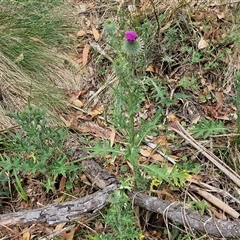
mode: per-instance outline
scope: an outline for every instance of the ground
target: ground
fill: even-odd
[[[18,144],[15,133],[21,130],[7,117],[2,119],[1,143],[1,167],[5,174],[11,175],[8,181],[3,181],[0,213],[4,214],[38,208],[53,203],[61,203],[86,196],[98,190],[87,178],[79,160],[88,154],[103,168],[118,179],[131,179],[136,176],[134,161],[124,151],[129,146],[139,147],[137,164],[154,167],[145,172],[146,167],[139,170],[146,180],[141,191],[165,200],[182,202],[187,207],[206,215],[214,216],[221,220],[233,220],[238,217],[239,207],[239,191],[240,181],[238,165],[239,161],[239,90],[239,5],[237,1],[232,3],[189,1],[162,2],[156,1],[95,1],[76,1],[67,2],[71,5],[75,27],[69,34],[72,40],[70,47],[58,46],[58,51],[64,51],[64,64],[58,70],[61,81],[55,78],[54,83],[61,92],[61,106],[50,105],[56,119],[50,122],[51,127],[43,128],[50,134],[60,133],[50,129],[62,124],[67,132],[67,138],[58,139],[60,145],[53,145],[45,135],[46,146],[53,147],[57,151],[50,155],[46,150],[38,153],[37,149],[20,157],[26,162],[37,157],[32,167],[36,166],[38,156],[42,155],[57,159],[68,159],[63,163],[69,167],[69,171],[58,166],[58,170],[53,169],[49,172],[40,171],[18,171],[19,177],[14,176],[14,163],[12,169],[7,169],[6,156],[15,156],[6,146],[5,141],[15,137],[15,146]],[[57,230],[65,230],[55,235],[51,239],[88,239],[98,233],[113,234],[112,230],[103,219],[108,210],[102,209],[91,215],[87,215],[73,223],[66,223],[51,226],[35,223],[26,227],[2,228],[0,235],[3,239],[45,239]],[[114,50],[103,26],[109,21],[119,24],[118,32],[114,33],[119,42],[124,41],[124,31],[135,30],[144,43],[139,55],[134,56],[133,76],[140,82],[132,85],[138,94],[133,119],[133,136],[127,132],[131,122],[130,106],[122,106],[114,100],[126,101],[113,89],[127,89],[122,83],[125,75],[121,78],[116,69],[116,59],[122,61],[129,60],[125,52],[120,56],[117,48]],[[189,231],[187,227],[171,222],[167,224],[162,217],[142,209],[135,208],[135,225],[142,235],[138,239],[221,239]],[[155,124],[138,146],[134,140],[131,143],[131,136],[139,137],[135,131],[141,131],[148,121]],[[26,106],[27,98],[16,92],[23,87],[16,85],[12,95],[17,97],[20,109]],[[53,187],[48,191],[45,183],[47,175],[54,179]],[[159,165],[167,171],[161,176],[158,169],[153,175],[154,168]],[[6,99],[6,92],[0,93],[0,101]],[[123,125],[115,119],[122,117],[126,120]],[[65,62],[73,64],[72,68],[67,68]],[[8,110],[14,111],[15,106],[11,104]],[[160,112],[159,119],[155,121],[155,116]],[[224,211],[226,205],[230,208],[229,212]],[[178,166],[174,176],[173,166]],[[180,129],[176,122],[181,124],[184,129]],[[70,231],[63,228],[72,226]],[[23,191],[15,186],[23,186]],[[43,114],[34,112],[34,116]],[[91,238],[94,239],[112,239],[108,238]],[[27,198],[23,199],[25,191]],[[215,205],[218,198],[219,204]]]

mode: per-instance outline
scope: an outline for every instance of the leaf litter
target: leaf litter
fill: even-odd
[[[216,61],[218,54],[227,47],[234,49],[230,40],[227,46],[215,45],[215,51],[203,58],[191,60],[197,64],[189,62],[179,65],[187,56],[185,51],[181,52],[179,44],[173,45],[173,57],[178,66],[173,68],[168,61],[159,61],[159,55],[153,56],[153,62],[148,66],[147,71],[167,79],[171,78],[178,83],[184,76],[191,76],[192,72],[198,73],[202,67],[201,75],[196,76],[199,89],[193,91],[185,86],[176,84],[174,93],[178,93],[187,96],[191,96],[190,100],[182,97],[174,99],[175,103],[168,110],[167,123],[180,122],[190,129],[203,118],[215,120],[222,120],[234,128],[234,119],[236,115],[236,109],[229,100],[223,86],[225,80],[222,69],[216,68],[203,68],[212,61]],[[76,37],[85,40],[77,51],[81,49],[80,54],[73,57],[81,68],[85,67],[93,79],[88,79],[84,85],[72,92],[65,88],[65,93],[69,104],[65,114],[59,113],[60,118],[66,126],[83,135],[88,136],[91,141],[108,140],[111,147],[116,143],[124,144],[124,132],[117,132],[112,123],[104,120],[107,109],[103,107],[108,101],[106,91],[109,87],[107,84],[105,90],[94,96],[92,103],[88,101],[92,95],[91,91],[96,93],[106,79],[102,78],[101,74],[94,67],[94,62],[98,60],[93,57],[93,50],[88,42],[94,40],[101,46],[101,29],[94,26],[100,25],[99,18],[103,24],[102,16],[98,16],[94,19],[86,14],[85,21],[92,24],[81,24],[82,29],[76,33]],[[192,34],[189,40],[198,50],[197,54],[209,48],[210,44],[216,44],[218,40],[226,38],[227,30],[234,18],[233,14],[228,14],[231,8],[214,5],[216,7],[203,8],[195,12],[193,8],[188,12],[195,21],[194,27],[189,29]],[[182,139],[160,129],[157,136],[149,136],[150,141],[146,141],[141,147],[139,162],[158,163],[168,161],[169,170],[184,156],[188,156],[188,162],[197,155],[191,147],[191,142],[202,148],[199,138],[195,140],[191,136],[187,136],[190,146],[187,142],[183,151],[175,146],[183,143]],[[204,176],[193,174],[189,181],[193,187],[188,189],[180,189],[193,198],[197,193],[199,199],[206,199],[211,208],[215,207],[212,214],[221,219],[223,210],[237,219],[238,214],[234,208],[236,202],[234,198],[234,188],[227,178],[225,183],[228,187],[226,192],[230,197],[229,201],[224,196],[210,195],[207,191],[207,183],[209,188],[214,187],[216,192],[222,190],[220,185],[222,176],[214,174],[214,185],[210,184],[213,180],[210,172],[206,172]],[[131,176],[131,166],[127,165],[121,157],[113,159],[111,155],[107,155],[107,163],[100,158],[96,159],[108,170],[117,177],[124,176],[119,171],[120,166],[126,166],[125,176]],[[231,169],[226,170],[220,159],[216,159],[214,154],[206,150],[205,158],[201,157],[201,161],[206,165],[209,158],[239,186],[239,176]],[[45,228],[45,235],[57,231],[63,230],[60,234],[63,239],[73,239],[75,232],[82,228],[78,225],[66,230],[64,223],[54,228]],[[164,197],[173,201],[183,201],[182,197],[172,189],[156,190],[157,197]],[[81,11],[84,15],[90,9],[98,15],[98,9],[94,2],[88,3],[80,1],[73,1],[81,4]],[[141,1],[140,10],[148,17],[152,17],[153,9],[150,1]],[[205,147],[212,150],[219,143],[224,146],[228,139],[224,135],[218,139],[218,143],[212,137]],[[177,20],[170,14],[167,22],[159,29],[159,33],[163,36]],[[90,222],[86,220],[87,224],[97,231],[102,231],[102,227],[99,223],[94,226],[94,222],[97,221],[97,217]],[[37,227],[33,227],[31,231],[26,231],[21,233],[25,239],[30,239]],[[146,230],[146,235],[162,235],[161,230],[156,228],[155,230]],[[61,178],[59,185],[60,191],[66,191],[66,179]],[[76,192],[80,188],[74,184],[74,189],[69,199],[79,196]],[[155,38],[156,42],[166,44],[164,38]],[[221,63],[225,69],[232,66],[228,65],[223,58]],[[200,39],[195,42],[191,39],[197,33]],[[93,190],[89,186],[83,194],[87,194]],[[51,201],[46,201],[47,196],[39,202],[46,204]],[[150,112],[148,108],[140,110],[146,114]],[[191,103],[187,106],[188,111],[184,111],[187,101]],[[156,103],[151,103],[151,108],[157,107]],[[192,117],[191,112],[196,112],[197,117]],[[166,9],[163,4],[158,10]],[[204,25],[209,25],[208,29],[204,29]],[[58,194],[51,199],[58,199]],[[21,206],[15,206],[16,211]],[[105,69],[109,64],[105,62]],[[176,11],[173,6],[172,13]],[[185,14],[182,9],[180,14]],[[137,7],[133,12],[137,13]],[[173,84],[169,80],[168,85]],[[30,206],[24,206],[27,210]],[[90,30],[91,36],[87,35]],[[99,55],[104,56],[100,51]],[[78,20],[83,23],[82,19]],[[86,228],[82,227],[86,232]]]

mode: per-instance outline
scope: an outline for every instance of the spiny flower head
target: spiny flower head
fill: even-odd
[[[142,39],[138,37],[138,35],[135,31],[131,30],[129,30],[125,32],[125,38],[123,44],[123,50],[128,54],[132,55],[136,55],[140,53],[143,49],[144,45]]]
[[[104,28],[107,33],[107,34],[112,35],[110,34],[115,34],[117,30],[117,25],[113,21],[109,19],[109,21],[108,19],[104,25]]]
[[[135,31],[131,30],[127,31],[125,33],[125,39],[129,42],[133,42],[137,40],[138,36],[138,35]]]

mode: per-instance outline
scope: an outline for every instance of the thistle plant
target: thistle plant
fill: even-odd
[[[40,173],[43,177],[43,182],[47,192],[54,189],[55,181],[59,175],[66,176],[70,174],[75,179],[77,169],[81,170],[82,168],[69,161],[68,160],[69,155],[63,151],[64,149],[64,143],[68,136],[67,129],[49,126],[49,115],[43,110],[34,108],[29,105],[24,111],[14,114],[10,114],[11,118],[18,124],[19,128],[14,131],[9,131],[8,135],[3,143],[3,149],[6,153],[0,155],[0,168],[2,173],[7,173],[11,178],[15,179],[15,187],[21,197],[25,200],[27,200],[27,196],[23,189],[20,179],[22,176],[23,180],[25,176],[30,173],[34,176]]]
[[[156,128],[156,123],[159,117],[159,115],[152,121],[144,121],[140,119],[140,121],[136,122],[136,115],[141,111],[141,104],[145,101],[146,89],[147,91],[145,75],[140,76],[135,74],[136,70],[141,69],[147,64],[141,60],[145,59],[142,57],[144,45],[142,40],[134,30],[129,30],[125,32],[125,39],[117,38],[115,32],[112,27],[115,25],[108,23],[107,26],[108,36],[109,34],[108,40],[109,44],[113,47],[116,53],[116,61],[112,64],[116,75],[119,80],[118,84],[113,89],[115,96],[115,101],[112,108],[112,120],[116,128],[120,131],[124,131],[126,134],[126,140],[127,144],[123,154],[125,159],[129,161],[132,165],[135,182],[138,184],[141,177],[139,173],[139,166],[138,162],[139,156],[139,147],[145,136],[154,128]]]
[[[95,156],[98,155],[104,156],[111,153],[113,158],[121,155],[123,159],[129,162],[132,167],[133,177],[129,179],[132,188],[139,190],[145,189],[153,186],[158,187],[164,181],[170,185],[179,186],[184,185],[186,178],[189,177],[188,171],[180,170],[177,165],[169,172],[167,166],[154,164],[150,165],[140,164],[139,159],[140,145],[144,142],[146,135],[150,135],[157,130],[159,121],[163,116],[161,106],[168,106],[172,103],[169,99],[166,89],[160,85],[155,83],[155,79],[148,76],[146,70],[148,63],[148,59],[146,45],[147,40],[142,32],[143,40],[138,32],[133,30],[127,30],[124,34],[114,21],[108,20],[104,27],[107,37],[107,42],[115,55],[115,59],[112,66],[118,81],[112,88],[114,95],[114,100],[109,113],[111,121],[116,129],[124,135],[124,147],[116,142],[113,147],[106,143],[101,144],[97,143],[94,147],[89,148]],[[129,219],[132,223],[134,215],[129,200],[127,196],[121,188],[113,193],[109,199],[111,204],[104,217],[107,224],[115,232],[114,239],[136,239],[137,233],[133,225],[129,224]],[[149,89],[153,89],[150,98],[159,103],[159,108],[152,119],[146,120],[138,116],[149,92]],[[90,239],[112,239],[104,235],[100,236],[99,235]],[[151,185],[151,179],[144,178],[144,173],[153,179]],[[133,229],[132,234],[128,229]]]
[[[114,158],[121,155],[124,159],[130,163],[132,167],[133,177],[133,185],[135,189],[145,189],[149,185],[149,180],[145,179],[142,173],[145,172],[152,177],[157,177],[160,182],[163,180],[174,185],[184,184],[184,180],[188,177],[184,170],[179,171],[177,166],[172,173],[159,171],[162,174],[156,174],[160,168],[165,169],[164,164],[147,166],[143,164],[139,164],[139,158],[140,146],[145,140],[146,135],[150,135],[158,129],[159,120],[164,117],[162,110],[164,106],[168,106],[173,103],[169,98],[166,89],[162,86],[155,83],[154,78],[150,78],[146,73],[147,63],[147,55],[148,49],[145,49],[144,43],[147,39],[142,40],[136,31],[132,30],[125,31],[124,38],[122,37],[121,30],[114,22],[108,20],[104,28],[107,35],[107,42],[112,48],[115,55],[115,61],[113,61],[113,69],[119,82],[113,88],[114,100],[109,113],[111,120],[117,130],[123,133],[125,140],[124,148],[116,142],[114,146],[105,143],[101,144],[98,143],[90,149],[94,155],[102,156],[111,153]],[[148,120],[142,119],[138,115],[146,99],[145,98],[149,93],[149,89],[154,90],[148,99],[155,98],[152,100],[158,102],[159,109],[157,109],[154,117]]]

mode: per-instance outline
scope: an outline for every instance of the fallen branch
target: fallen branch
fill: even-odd
[[[139,206],[147,210],[161,214],[165,220],[168,219],[186,226],[190,228],[201,232],[207,234],[212,235],[217,237],[232,238],[236,238],[240,237],[240,220],[234,221],[226,221],[220,220],[206,216],[201,216],[198,212],[185,209],[181,203],[172,203],[168,201],[162,200],[156,197],[152,197],[145,194],[139,193],[130,194],[134,201],[134,204]]]
[[[46,223],[50,225],[59,223],[72,221],[81,218],[83,214],[88,213],[92,213],[104,207],[108,202],[108,195],[118,188],[116,184],[112,184],[103,189],[96,192],[92,194],[79,199],[62,203],[52,204],[45,207],[40,208],[26,211],[0,215],[0,226],[19,226],[23,224],[42,223]]]

